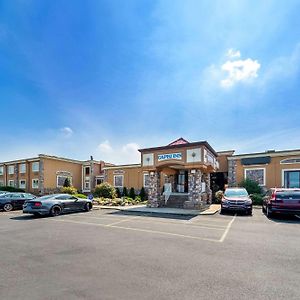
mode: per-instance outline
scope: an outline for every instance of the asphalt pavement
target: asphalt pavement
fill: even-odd
[[[299,281],[300,277],[300,219],[295,217],[287,218],[268,219],[256,208],[252,217],[240,215],[182,216],[153,216],[102,210],[65,215],[53,218],[36,218],[16,211],[10,213],[0,212],[0,247],[1,251],[0,286],[0,299],[38,299],[201,299],[300,299]]]

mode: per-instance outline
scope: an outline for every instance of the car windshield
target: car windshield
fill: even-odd
[[[225,197],[230,197],[234,198],[243,197],[248,197],[248,194],[246,190],[242,189],[227,189],[224,194]]]

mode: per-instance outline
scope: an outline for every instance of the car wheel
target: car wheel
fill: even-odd
[[[224,208],[223,210],[222,208],[220,211],[220,214],[224,214],[225,212]]]
[[[265,213],[266,211],[266,210],[263,204],[262,207],[262,212]]]
[[[86,212],[90,211],[91,207],[91,204],[89,203],[87,203],[84,208],[84,209]]]
[[[270,211],[268,206],[266,206],[266,215],[268,218],[272,217],[272,213]]]
[[[32,214],[36,217],[40,217],[41,215],[42,214],[37,213]]]
[[[53,206],[51,209],[50,214],[52,216],[58,216],[60,215],[62,211],[61,207],[56,205],[57,206]]]
[[[9,212],[13,210],[13,205],[10,203],[6,203],[3,207],[4,211]]]
[[[248,215],[252,216],[252,210],[251,208],[248,212]]]

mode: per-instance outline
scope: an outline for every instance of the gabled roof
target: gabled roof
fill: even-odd
[[[188,144],[189,142],[183,138],[181,136],[180,138],[174,141],[167,145],[170,146],[177,145]]]

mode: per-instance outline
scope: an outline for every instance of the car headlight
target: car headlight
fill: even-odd
[[[245,202],[245,204],[249,204],[248,205],[252,204],[252,200],[251,199],[247,199]]]

